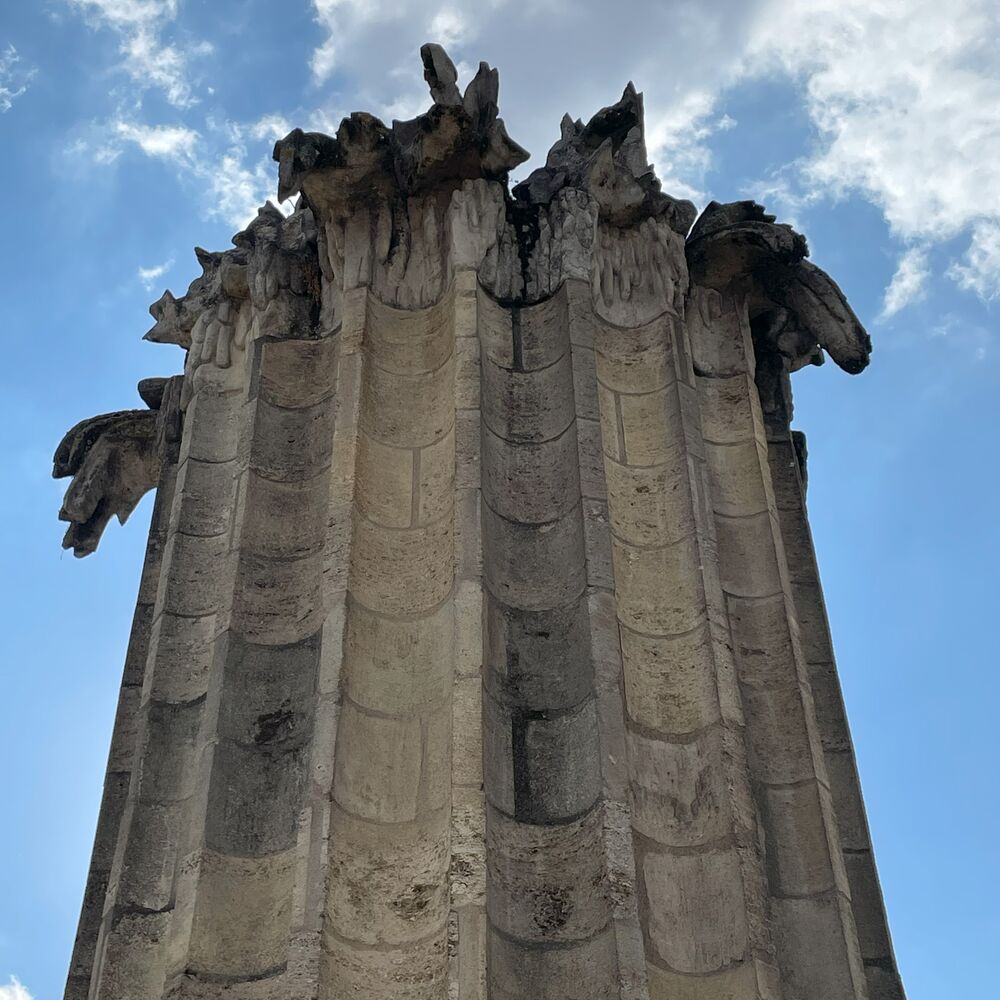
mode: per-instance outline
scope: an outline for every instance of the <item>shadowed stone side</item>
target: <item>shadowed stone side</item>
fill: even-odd
[[[299,195],[289,216],[268,204],[225,252],[196,251],[201,272],[183,296],[162,295],[146,339],[184,350],[184,374],[139,385],[147,407],[81,421],[58,447],[53,473],[71,478],[61,513],[75,555],[93,553],[112,514],[124,521],[146,490],[159,487],[81,920],[65,997],[80,1000],[902,1000],[804,511],[804,440],[791,431],[790,373],[829,356],[849,374],[865,369],[872,344],[835,282],[808,261],[805,239],[749,201],[695,208],[663,192],[645,153],[642,96],[632,87],[585,123],[567,116],[544,165],[510,191],[508,172],[527,158],[498,117],[499,75],[484,62],[464,90],[443,48],[420,50],[433,106],[413,120],[389,124],[355,113],[331,136],[295,130],[275,145],[279,196]]]

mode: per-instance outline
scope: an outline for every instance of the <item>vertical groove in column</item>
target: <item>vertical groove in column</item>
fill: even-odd
[[[137,749],[138,716],[147,665],[154,606],[177,474],[175,457],[166,459],[156,491],[138,594],[126,656],[93,848],[76,939],[71,957],[64,1000],[87,1000],[89,993],[115,849],[122,832],[122,821]]]
[[[596,323],[589,284],[577,279],[566,281],[577,435],[577,447],[584,520],[590,636],[600,740],[604,850],[617,956],[620,1000],[648,1000],[649,991],[636,896],[636,871],[629,792],[622,658],[613,586],[611,530],[609,523],[608,496],[601,445],[600,411],[594,342]]]
[[[811,690],[801,652],[767,458],[767,446],[753,374],[754,360],[744,298],[698,289],[693,294],[713,297],[707,309],[691,309],[692,315],[714,318],[695,327],[692,336],[718,545],[720,571],[732,631],[742,703],[746,721],[755,796],[764,832],[765,858],[778,957],[787,996],[822,996],[831,1000],[854,1000],[866,994],[847,881],[817,728]]]
[[[477,275],[473,269],[456,270],[454,281],[455,378],[455,668],[452,705],[451,828],[449,948],[449,1000],[486,1000],[486,919],[485,802],[483,786],[483,717],[482,698],[484,657],[481,510],[480,445],[480,348],[477,323]]]
[[[902,1000],[904,995],[892,946],[886,913],[878,878],[850,733],[842,696],[805,501],[805,445],[801,435],[796,443],[785,412],[765,413],[768,460],[799,630],[799,637],[812,692],[820,741],[824,754],[850,892],[852,909],[871,1000]],[[791,411],[789,377],[782,371],[779,376],[784,391],[767,397],[788,399],[787,413]],[[758,358],[758,384],[764,366]]]
[[[210,696],[215,731],[203,815],[195,818],[203,830],[186,973],[198,983],[234,984],[256,982],[282,974],[288,965],[297,849],[305,799],[320,650],[322,615],[322,567],[333,423],[334,341],[326,340],[263,340],[255,343],[253,413],[232,616],[223,650],[219,690]],[[203,995],[204,987],[185,982],[177,984],[176,996]]]
[[[717,567],[705,472],[701,428],[683,328],[670,312],[645,324],[626,329],[600,323],[594,335],[614,565],[614,580],[623,657],[629,773],[639,912],[643,930],[650,998],[661,1000],[682,996],[771,1000],[779,996],[766,911],[766,896],[745,751],[743,725]]]
[[[451,783],[451,736],[454,657],[455,393],[453,307],[450,291],[436,305],[417,310],[396,309],[369,296],[364,341],[344,655],[332,786],[327,893],[323,925],[319,996],[325,1000],[368,997],[442,1000],[447,991]]]
[[[225,631],[232,582],[216,568],[227,560],[237,484],[241,428],[244,420],[245,370],[238,364],[229,369],[201,366],[194,381],[194,394],[187,407],[171,512],[155,604],[138,730],[136,760],[112,874],[92,990],[96,1000],[147,1000],[161,996],[167,973],[177,959],[172,952],[178,883],[185,876],[192,798],[198,785],[201,747],[199,738],[219,635]]]
[[[484,701],[489,993],[494,1000],[575,998],[601,1000],[617,995],[617,962],[603,851],[600,756],[587,598],[587,565],[566,289],[541,304],[507,310],[480,291],[478,319],[482,364],[482,465],[486,651]]]

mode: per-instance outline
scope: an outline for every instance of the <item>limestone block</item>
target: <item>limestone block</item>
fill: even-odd
[[[307,407],[288,409],[276,406],[263,399],[258,399],[250,464],[251,468],[265,478],[288,482],[310,480],[330,464],[334,423],[334,408],[322,402]]]
[[[377,365],[389,372],[406,375],[431,373],[439,369],[450,358],[453,348],[452,320],[454,305],[453,295],[446,294],[434,305],[420,310],[398,309],[384,303],[373,297],[369,300],[367,327],[365,333],[365,351]]]
[[[452,777],[455,784],[478,788],[483,785],[482,682],[478,675],[456,679],[453,690],[453,720]]]
[[[612,391],[630,394],[644,394],[663,389],[674,380],[674,359],[672,355],[669,317],[662,316],[645,325],[630,329],[599,325],[595,335],[596,375],[600,383]]]
[[[175,505],[171,528],[187,535],[209,536],[229,533],[234,505],[238,471],[236,462],[208,463],[190,457],[179,469],[176,488],[183,499]]]
[[[205,843],[211,849],[244,857],[260,857],[289,849],[295,845],[298,820],[307,784],[309,759],[307,750],[300,747],[287,749],[243,745],[222,738],[215,748],[205,827]]]
[[[164,586],[159,590],[157,600],[158,610],[189,618],[206,616],[216,610],[220,588],[219,567],[224,565],[228,554],[228,536],[199,537],[175,533],[168,539],[164,555],[164,562],[170,569],[164,577]]]
[[[844,861],[850,888],[850,895],[862,957],[866,960],[884,960],[892,957],[892,948],[887,929],[880,887],[873,856],[870,851],[844,853]]]
[[[780,514],[782,538],[789,569],[789,576],[794,584],[815,584],[818,578],[811,535],[805,518],[799,512],[785,511]]]
[[[665,733],[680,734],[694,732],[716,721],[720,716],[712,640],[708,625],[704,623],[687,633],[675,636],[648,636],[623,627],[621,633],[624,669],[624,688],[628,715],[639,725]]]
[[[415,504],[413,515],[415,524],[428,524],[451,512],[454,502],[455,474],[455,440],[454,427],[450,427],[441,438],[415,452]]]
[[[755,438],[748,441],[722,445],[706,441],[706,456],[712,476],[714,510],[719,514],[731,517],[744,517],[763,513],[769,509],[769,492],[766,488],[767,467],[765,447]]]
[[[326,511],[330,485],[329,469],[325,469],[310,479],[292,482],[271,480],[251,471],[248,475],[248,494],[240,544],[245,551],[263,556],[291,558],[317,552],[323,544],[326,526]]]
[[[148,658],[153,630],[155,592],[154,588],[152,601],[139,601],[134,612],[123,671],[122,686],[142,687],[144,684]]]
[[[343,938],[369,946],[400,945],[418,941],[437,931],[446,921],[449,903],[448,871],[450,858],[447,814],[444,810],[425,816],[415,822],[388,825],[351,816],[335,807],[332,816],[327,891],[326,919],[332,931]]]
[[[814,754],[820,749],[812,743],[801,692],[798,685],[774,689],[743,688],[743,707],[747,725],[754,773],[759,781],[771,783],[785,783],[803,781],[813,778],[817,774]]]
[[[753,516],[736,518],[718,515],[716,519],[716,530],[720,559],[720,576],[724,591],[732,596],[766,598],[781,593],[783,582],[776,555],[775,542],[777,528],[769,512]]]
[[[601,790],[600,759],[595,701],[590,698],[577,707],[560,713],[548,712],[530,713],[502,705],[487,694],[484,699],[485,784],[489,802],[499,810],[521,822],[539,824],[559,823],[580,815],[592,807],[598,798]]]
[[[454,605],[449,600],[423,618],[400,620],[387,618],[357,604],[350,604],[345,644],[348,666],[344,676],[344,691],[350,700],[369,711],[401,716],[423,714],[442,704],[448,697],[452,685],[453,657]]]
[[[617,398],[623,435],[623,463],[632,466],[645,466],[676,463],[681,442],[677,418],[678,406],[677,390],[674,385],[641,395],[619,394]]]
[[[491,928],[487,941],[487,966],[492,1000],[522,1000],[526,995],[538,1000],[611,1000],[618,997],[617,959],[613,927],[609,926],[589,940],[572,946],[541,946],[509,940]]]
[[[144,708],[144,722],[140,752],[141,776],[139,783],[139,795],[142,801],[153,803],[181,802],[194,793],[198,776],[196,761],[205,702],[200,699],[193,702],[178,704],[151,701]]]
[[[581,594],[585,586],[585,571],[583,525],[579,509],[552,522],[539,525],[527,525],[510,522],[484,506],[483,511],[484,567],[490,592],[504,603],[528,610],[539,610],[565,605]]]
[[[116,711],[107,769],[111,773],[131,770],[136,748],[136,739],[140,722],[140,702],[142,698],[142,689],[136,686],[121,687],[118,703]]]
[[[600,435],[603,454],[619,462],[625,462],[624,441],[618,395],[599,384],[598,393],[600,416]]]
[[[863,995],[864,975],[856,941],[849,904],[838,892],[819,897],[800,899],[775,899],[772,904],[776,941],[781,962],[785,995],[796,998],[824,997],[833,1000],[854,1000]],[[823,947],[817,947],[816,942],[823,942]]]
[[[451,784],[451,717],[450,704],[425,718],[391,718],[365,713],[348,701],[341,710],[334,781],[334,800],[347,811],[365,819],[396,823],[412,820],[422,813],[443,806],[448,797]]]
[[[563,358],[568,362],[568,315],[565,291],[561,292],[537,304],[510,309],[500,305],[480,288],[479,303],[479,335],[484,354],[484,369],[486,358],[494,367],[525,372],[534,372],[551,366]],[[515,349],[515,331],[518,345]]]
[[[337,347],[336,339],[328,337],[316,340],[262,340],[260,347],[260,366],[259,397],[276,406],[290,408],[311,407],[329,400],[333,393],[333,378],[335,354]]]
[[[649,1000],[759,1000],[781,1000],[780,992],[768,990],[761,980],[763,974],[754,960],[744,960],[730,968],[718,972],[699,975],[691,975],[661,968],[653,964],[648,965],[649,991]]]
[[[591,938],[607,925],[609,914],[601,836],[601,810],[595,808],[576,821],[552,826],[542,826],[520,823],[490,809],[487,819],[488,913],[492,926],[506,937],[526,942],[574,942]]]
[[[750,375],[743,373],[724,378],[698,377],[697,382],[701,405],[703,433],[706,441],[718,444],[729,444],[752,441],[755,437],[766,444],[760,422],[756,420],[752,402],[756,397],[756,388]]]
[[[455,404],[457,409],[479,410],[481,397],[480,345],[478,337],[460,336],[455,341]]]
[[[482,495],[479,489],[472,488],[458,491],[455,497],[455,506],[454,571],[460,580],[478,580],[482,578],[483,572],[482,515]]]
[[[768,439],[768,453],[771,476],[777,508],[782,511],[801,514],[803,507],[803,491],[798,459],[790,437],[780,440]]]
[[[456,585],[454,603],[455,622],[454,627],[454,657],[456,678],[474,677],[481,678],[484,653],[484,608],[482,587],[477,581],[463,580]]]
[[[485,797],[480,787],[454,786],[453,791],[451,819],[451,861],[449,873],[453,908],[469,904],[484,905],[486,888]]]
[[[366,518],[378,525],[397,528],[408,527],[413,523],[414,501],[414,468],[415,450],[383,444],[362,431],[358,435],[357,470],[355,502]]]
[[[835,754],[851,751],[851,743],[840,686],[837,677],[835,664],[831,662],[807,663],[809,684],[813,698],[818,728],[824,750]]]
[[[743,316],[745,306],[739,295],[723,294],[716,290],[693,284],[689,292],[686,317],[691,346],[693,366],[700,376],[724,377],[753,365],[748,325]]]
[[[637,468],[623,465],[610,458],[605,459],[611,528],[618,539],[636,546],[650,546],[676,542],[693,534],[695,530],[695,514],[688,478],[688,463],[682,452],[677,449],[666,463]]]
[[[452,426],[454,418],[454,359],[450,356],[437,371],[424,374],[401,374],[389,372],[366,358],[362,387],[360,426],[375,439],[399,447],[421,447],[437,440]]]
[[[149,655],[154,666],[147,682],[149,697],[165,702],[187,702],[203,696],[207,692],[208,679],[215,652],[216,630],[216,618],[214,614],[191,618],[164,611],[156,620],[152,630]]]
[[[485,634],[486,660],[488,667],[483,679],[493,699],[529,710],[564,709],[579,704],[591,691],[590,632],[586,603],[581,596],[564,606],[540,611],[524,611],[505,604],[491,595],[487,595]]]
[[[262,977],[281,968],[287,960],[290,925],[290,906],[294,876],[294,850],[257,858],[234,857],[208,850],[202,856],[198,902],[193,925],[189,963],[193,972],[246,980]]]
[[[587,583],[592,588],[611,590],[614,585],[608,507],[607,501],[584,499],[582,504],[587,566]]]
[[[605,478],[604,459],[602,449],[600,421],[578,417],[576,424],[580,486],[581,495],[586,499],[607,500],[608,494]]]
[[[735,848],[728,847],[699,853],[643,852],[639,861],[645,893],[647,932],[651,955],[675,971],[690,974],[717,972],[747,957],[748,933],[739,860]]]
[[[537,524],[551,521],[568,513],[579,501],[580,485],[576,435],[572,424],[567,432],[552,440],[541,443],[512,445],[484,426],[482,438],[483,497],[493,510],[507,520]]]
[[[366,949],[339,938],[327,927],[324,931],[320,970],[319,996],[326,1000],[370,1000],[373,996],[385,1000],[441,1000],[445,993],[447,984],[447,936],[445,927],[428,940],[405,946]]]
[[[597,381],[595,355],[593,348],[574,344],[571,350],[571,358],[573,374],[573,390],[577,419],[599,420],[599,403],[597,395]]]
[[[575,412],[572,390],[572,373],[569,351],[548,366],[537,371],[520,371],[501,368],[491,361],[483,360],[482,411],[483,420],[494,434],[511,442],[522,443],[538,443],[554,439],[565,432],[574,420]]]
[[[233,610],[234,630],[250,641],[276,645],[287,645],[316,633],[322,625],[324,613],[321,591],[322,575],[322,552],[313,553],[296,559],[277,559],[244,552],[241,556],[237,574],[237,594]]]
[[[783,593],[764,600],[731,596],[727,599],[740,684],[756,688],[790,687],[799,681],[796,663],[792,648],[792,639],[786,598]]]
[[[439,605],[450,592],[454,576],[453,538],[454,526],[452,518],[446,517],[432,524],[404,530],[391,530],[379,527],[356,513],[354,520],[354,541],[351,565],[352,592],[359,602],[372,610],[395,615],[423,614]]]
[[[796,617],[798,621],[803,654],[808,663],[832,659],[832,642],[829,634],[825,611],[818,582],[810,583],[798,582],[792,588]]]
[[[727,808],[728,791],[718,729],[708,729],[689,742],[681,743],[652,738],[630,727],[626,730],[630,769],[630,799],[633,825],[636,832],[664,846],[688,848],[699,847],[722,839],[730,830],[730,814]]]
[[[209,463],[223,463],[237,458],[240,439],[244,424],[244,395],[242,391],[216,392],[206,386],[195,395],[188,405],[186,413],[179,461],[183,463],[186,459],[191,458]]]
[[[163,804],[137,801],[126,811],[127,835],[115,893],[109,890],[109,899],[122,909],[163,910],[169,907],[173,896],[174,871],[178,845],[184,823],[184,803],[171,802]]]
[[[840,858],[833,855],[825,820],[832,817],[829,792],[815,781],[787,787],[762,787],[759,793],[766,838],[768,877],[772,893],[781,896],[800,896],[813,895],[837,888],[844,892],[848,890]]]
[[[841,844],[845,851],[870,850],[870,842],[861,794],[859,779],[853,753],[847,752],[825,754],[825,762],[830,782]]]
[[[234,634],[230,635],[218,726],[219,735],[248,747],[256,747],[278,753],[306,746],[310,738],[319,661],[321,633],[317,633],[291,645],[267,645],[250,642]]]
[[[676,634],[690,631],[703,622],[706,614],[706,601],[701,574],[701,558],[696,537],[692,536],[675,544],[645,549],[627,545],[613,537],[612,548],[619,619],[630,630],[651,634]]]
[[[102,1000],[145,1000],[162,992],[164,971],[158,957],[169,927],[170,912],[141,913],[124,913],[109,931],[106,938],[96,994]]]
[[[455,415],[456,489],[475,488],[480,487],[480,447],[481,425],[480,414],[478,410],[458,410]]]

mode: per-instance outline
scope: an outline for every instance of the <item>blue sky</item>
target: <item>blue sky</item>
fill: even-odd
[[[1000,689],[992,621],[998,546],[997,398],[1000,385],[1000,71],[1000,13],[986,0],[719,0],[707,3],[535,3],[348,0],[41,0],[0,9],[0,185],[8,192],[1,286],[6,343],[0,423],[7,479],[0,495],[4,637],[0,742],[0,1000],[58,1000],[75,929],[149,513],[149,497],[125,527],[110,526],[98,554],[80,562],[61,552],[57,515],[64,484],[50,480],[51,455],[63,432],[83,416],[140,405],[133,386],[142,377],[180,371],[178,349],[142,343],[148,305],[167,285],[179,295],[198,271],[192,246],[221,249],[277,184],[269,147],[293,125],[330,131],[352,109],[408,118],[428,104],[416,51],[423,40],[444,41],[466,80],[480,58],[501,68],[501,110],[511,135],[536,156],[517,173],[524,177],[555,138],[563,111],[582,117],[615,100],[630,77],[645,92],[650,150],[668,191],[696,199],[755,197],[808,234],[814,260],[837,278],[873,337],[872,368],[854,379],[829,365],[796,375],[796,423],[809,437],[811,515],[897,954],[911,1000],[985,994],[1000,933],[995,711]]]

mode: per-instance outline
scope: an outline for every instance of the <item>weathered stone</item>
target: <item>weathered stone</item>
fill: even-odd
[[[184,375],[139,383],[147,407],[83,420],[60,443],[53,473],[72,478],[61,513],[74,554],[93,552],[111,515],[124,521],[146,491],[158,488],[90,873],[65,996],[85,1000],[867,1000],[901,1000],[804,505],[804,439],[791,430],[791,373],[828,353],[849,373],[866,367],[871,342],[835,283],[807,261],[805,239],[749,201],[695,208],[664,193],[646,157],[642,98],[633,87],[585,123],[567,117],[545,163],[509,193],[509,171],[527,158],[498,117],[499,74],[483,62],[464,90],[444,49],[429,43],[419,53],[433,106],[416,118],[387,125],[362,112],[345,119],[334,137],[295,130],[275,145],[279,196],[301,195],[289,216],[267,205],[225,252],[195,251],[202,271],[183,296],[162,295],[147,339],[184,349]]]

